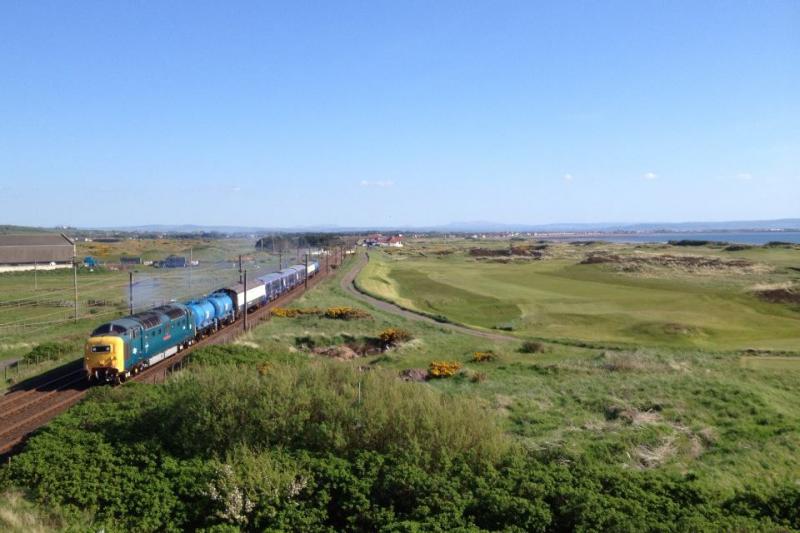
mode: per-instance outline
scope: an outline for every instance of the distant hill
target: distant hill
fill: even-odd
[[[29,234],[36,233],[34,234],[49,233],[59,233],[63,231],[58,229],[33,227],[10,225],[0,225],[0,234],[4,235],[9,234]]]
[[[441,226],[440,229],[453,232],[476,231],[501,232],[506,231],[543,232],[637,232],[641,233],[672,232],[731,231],[800,230],[800,219],[777,219],[773,220],[696,222],[613,223],[561,223],[536,225],[516,224],[508,224],[485,222],[460,222]]]
[[[450,232],[454,233],[485,232],[588,232],[606,233],[623,232],[648,233],[688,232],[769,231],[775,230],[790,231],[800,231],[800,218],[784,219],[738,221],[692,222],[663,222],[629,223],[621,222],[589,223],[514,224],[485,221],[457,222],[432,226],[342,226],[327,224],[285,227],[231,226],[210,226],[187,224],[178,225],[158,224],[131,226],[79,228],[84,231],[102,231],[148,233],[216,233],[233,235],[275,233],[326,232],[367,232],[371,231],[394,232]],[[0,225],[0,233],[35,233],[64,231],[63,228],[40,228],[6,225]]]

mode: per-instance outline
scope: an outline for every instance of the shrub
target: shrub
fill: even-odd
[[[371,318],[370,314],[360,309],[346,306],[340,306],[336,307],[330,307],[326,310],[324,315],[326,318],[346,320]]]
[[[520,348],[520,352],[528,354],[537,353],[543,353],[547,350],[545,346],[542,342],[536,341],[524,341]]]
[[[346,320],[371,318],[370,314],[360,309],[346,306],[330,307],[324,310],[316,307],[306,308],[276,308],[271,312],[272,316],[284,318],[294,318],[306,316],[319,316],[331,319],[335,319]]]
[[[384,349],[393,346],[406,342],[412,339],[411,333],[406,330],[392,327],[393,328],[388,328],[379,333],[378,338],[384,348]]]
[[[496,360],[498,356],[491,350],[486,351],[477,351],[473,353],[472,362],[490,362]]]
[[[63,356],[69,353],[78,350],[76,346],[70,343],[44,342],[33,348],[29,353],[24,356],[25,363],[36,363],[44,361],[55,361],[59,359]]]
[[[454,376],[462,367],[462,365],[455,361],[434,361],[430,363],[428,373],[429,377],[434,378],[445,378]]]
[[[485,381],[487,376],[486,373],[482,372],[477,372],[470,376],[470,380],[474,383],[481,383]]]
[[[294,318],[302,316],[319,316],[324,312],[318,308],[285,308],[277,307],[270,312],[272,316],[284,318]]]

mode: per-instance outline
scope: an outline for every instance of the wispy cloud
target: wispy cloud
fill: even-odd
[[[574,180],[574,176],[572,175],[573,174],[567,173],[563,175],[563,180],[568,183],[573,181]]]
[[[741,172],[736,175],[736,179],[738,180],[745,181],[749,181],[753,179],[753,177],[751,173],[745,172]]]
[[[231,192],[236,193],[240,192],[242,190],[240,186],[234,186],[232,187],[231,188]]]
[[[394,186],[394,182],[390,180],[361,180],[360,185],[362,187],[369,187],[388,188]]]
[[[658,179],[658,175],[656,173],[652,172],[647,172],[641,177],[646,180],[651,181]]]

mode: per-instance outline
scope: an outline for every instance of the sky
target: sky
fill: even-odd
[[[737,220],[800,217],[800,1],[751,1],[406,1],[267,2],[17,1],[0,2],[0,224],[98,226],[157,224],[242,225],[284,227],[324,224],[347,226],[422,226],[477,220],[517,224]]]

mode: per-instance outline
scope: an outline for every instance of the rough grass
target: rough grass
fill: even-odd
[[[63,526],[60,520],[47,516],[23,497],[20,493],[13,491],[6,491],[0,495],[0,531],[8,533],[43,533],[52,531],[61,530]]]

